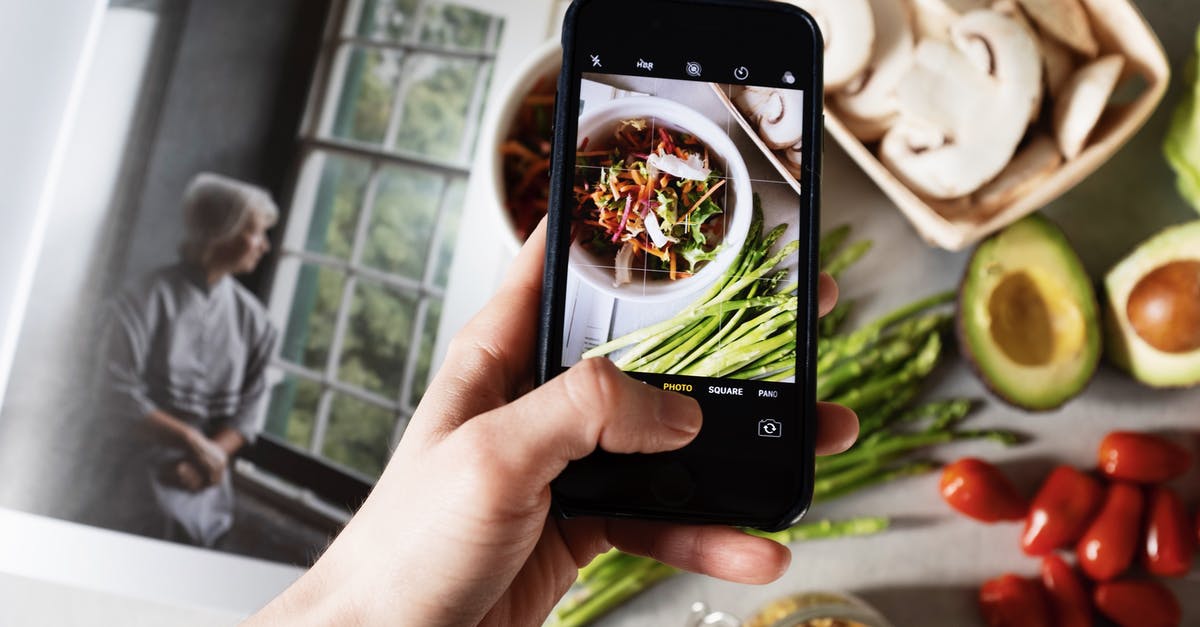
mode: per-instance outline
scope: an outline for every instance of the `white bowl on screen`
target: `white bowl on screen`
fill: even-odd
[[[615,251],[612,258],[603,258],[589,251],[577,242],[572,244],[568,261],[569,271],[596,290],[626,301],[645,302],[667,301],[691,294],[711,285],[731,266],[746,239],[751,221],[753,206],[752,191],[748,169],[739,151],[727,133],[710,119],[697,111],[677,102],[653,96],[630,96],[587,106],[579,121],[577,138],[581,143],[586,136],[594,142],[610,136],[618,123],[628,119],[651,118],[671,129],[690,133],[710,148],[710,153],[724,164],[727,191],[723,208],[725,219],[725,235],[716,258],[701,267],[695,275],[684,279],[647,279],[644,271],[634,269],[632,283],[614,286]]]

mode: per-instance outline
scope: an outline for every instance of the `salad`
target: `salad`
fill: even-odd
[[[614,288],[633,282],[633,270],[645,268],[649,277],[676,280],[692,277],[704,264],[715,259],[724,236],[724,180],[710,162],[709,149],[692,134],[664,127],[651,119],[637,118],[620,121],[603,147],[591,147],[591,138],[584,138],[577,152],[576,205],[573,238],[597,257],[614,260]]]
[[[557,73],[540,78],[521,103],[508,138],[500,148],[503,159],[503,175],[506,197],[506,205],[520,240],[524,242],[547,212],[549,193],[549,178],[551,147],[551,130],[554,111]]]

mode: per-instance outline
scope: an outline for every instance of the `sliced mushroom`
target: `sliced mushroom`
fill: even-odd
[[[953,45],[934,40],[923,40],[916,49],[915,64],[897,88],[901,114],[896,124],[883,138],[879,154],[884,163],[914,190],[931,198],[946,199],[969,195],[1000,173],[1012,157],[1027,128],[1030,115],[1042,91],[1041,59],[1031,33],[1016,21],[995,11],[981,10],[969,12],[952,25],[950,35]],[[987,72],[969,58],[963,49],[980,47],[988,53]]]
[[[801,141],[803,134],[804,112],[802,92],[791,90],[776,90],[760,111],[762,113],[758,121],[759,135],[772,150],[780,150],[791,147]]]
[[[1097,55],[1099,46],[1091,28],[1087,12],[1079,0],[1017,0],[1026,12],[1044,33],[1048,34],[1080,53],[1090,58]]]
[[[896,87],[912,65],[914,44],[908,9],[903,0],[870,0],[876,30],[876,40],[872,56],[866,68],[853,79],[834,99],[836,105],[845,115],[855,119],[856,128],[878,132],[854,133],[864,141],[874,141],[880,138],[896,117],[899,105],[895,95]]]
[[[1039,46],[1043,57],[1046,87],[1052,99],[1058,99],[1067,81],[1073,73],[1076,67],[1075,57],[1071,49],[1052,37],[1044,34],[1039,34]]]
[[[1036,43],[1039,38],[1036,30],[1026,17],[1015,0],[993,0],[990,6],[991,10],[996,11],[1020,24],[1030,35]],[[992,60],[990,50],[979,40],[967,41],[961,47],[971,60],[984,71],[990,72]],[[1043,90],[1038,90],[1038,97],[1031,105],[1029,123],[1034,122],[1039,115],[1041,110]]]
[[[1118,54],[1111,54],[1100,58],[1084,66],[1074,73],[1063,88],[1061,96],[1056,103],[1054,114],[1054,126],[1059,148],[1067,159],[1072,159],[1079,155],[1108,102],[1117,84],[1124,66],[1124,58]]]
[[[973,10],[984,8],[988,5],[988,0],[910,0],[913,8],[913,19],[914,29],[918,40],[929,38],[948,41],[950,26],[963,15]]]
[[[865,143],[875,142],[880,140],[894,124],[896,120],[896,116],[878,120],[864,120],[841,111],[838,118],[856,138]]]
[[[989,214],[1011,203],[1038,186],[1046,178],[1055,172],[1063,161],[1055,142],[1048,134],[1039,133],[1023,148],[1016,155],[998,176],[974,194],[972,204],[985,214]]]
[[[831,91],[841,88],[865,68],[871,56],[876,30],[868,0],[789,0],[794,4],[808,11],[818,23],[824,40],[824,85],[827,90]]]
[[[769,99],[775,90],[768,88],[753,86],[748,86],[734,96],[734,101],[740,111],[751,121],[756,123]]]
[[[803,142],[799,142],[783,151],[785,165],[791,170],[794,169],[798,171],[803,165]]]

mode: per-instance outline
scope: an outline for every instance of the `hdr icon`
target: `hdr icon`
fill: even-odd
[[[639,59],[636,65],[639,69],[644,69],[648,71],[653,71],[653,66],[654,66],[653,62],[648,62],[644,60],[639,58]]]

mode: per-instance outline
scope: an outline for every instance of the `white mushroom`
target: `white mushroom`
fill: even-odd
[[[783,151],[785,165],[791,170],[798,171],[803,167],[803,142],[799,142]]]
[[[952,25],[950,33],[954,46],[935,40],[923,40],[917,47],[914,65],[897,89],[901,112],[898,122],[883,138],[879,155],[885,164],[914,190],[929,197],[943,199],[968,195],[996,176],[1011,159],[1024,134],[1042,88],[1041,60],[1031,33],[1013,19],[989,10],[971,11]],[[988,52],[987,72],[970,60],[962,49],[978,46]]]
[[[1067,159],[1072,159],[1079,155],[1108,102],[1117,84],[1124,66],[1124,58],[1118,54],[1111,54],[1100,58],[1080,68],[1063,87],[1061,96],[1056,103],[1054,114],[1054,126],[1059,148]]]
[[[792,146],[801,141],[803,135],[804,109],[802,92],[791,90],[776,90],[760,111],[758,122],[759,133],[764,142],[773,150],[781,150]]]
[[[1067,81],[1075,70],[1076,65],[1075,58],[1071,50],[1057,40],[1044,34],[1039,34],[1039,47],[1043,56],[1046,87],[1052,99],[1058,99]]]
[[[835,104],[842,113],[855,120],[848,125],[862,141],[875,141],[882,137],[897,115],[899,105],[895,95],[896,87],[912,65],[914,45],[909,13],[904,0],[870,0],[877,32],[872,56],[866,68],[847,84],[845,88],[834,97]]]
[[[1080,53],[1090,58],[1097,55],[1099,47],[1091,28],[1086,10],[1079,0],[1017,0],[1026,12],[1042,31],[1050,35]]]
[[[1012,19],[1023,27],[1036,43],[1039,38],[1036,30],[1026,17],[1015,0],[993,0],[990,6],[992,10]],[[991,72],[992,57],[990,49],[981,40],[975,39],[970,41],[958,42],[961,48],[968,56],[982,71]],[[1030,124],[1038,118],[1041,109],[1043,90],[1038,90],[1038,97],[1032,104],[1029,113]]]
[[[963,15],[973,10],[984,8],[988,5],[988,0],[910,0],[913,8],[913,24],[918,40],[929,38],[948,41],[950,26]]]
[[[1054,173],[1063,161],[1055,142],[1048,134],[1039,133],[1025,147],[1018,151],[1016,155],[1000,174],[974,194],[972,204],[985,214],[995,211],[1018,199],[1041,184],[1044,179]]]
[[[801,7],[811,14],[819,26],[824,42],[824,84],[826,89],[832,91],[840,88],[862,71],[870,59],[876,30],[868,0],[788,0],[793,4]]]
[[[742,113],[752,122],[757,122],[759,113],[775,90],[770,88],[754,86],[748,86],[734,96],[734,102]]]

